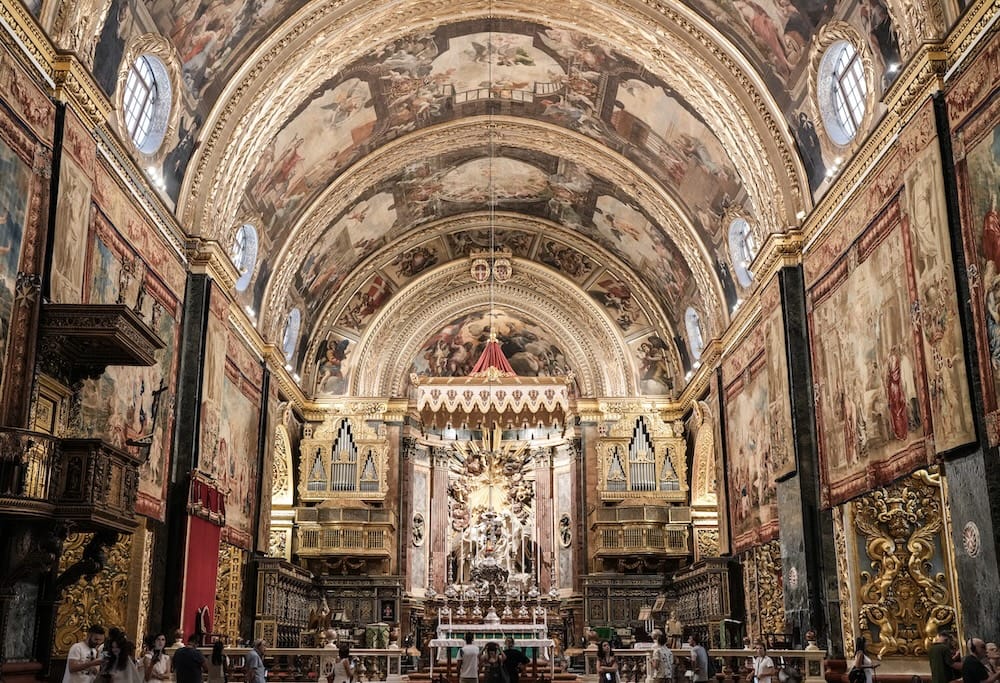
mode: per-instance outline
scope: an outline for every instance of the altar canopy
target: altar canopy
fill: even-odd
[[[439,428],[451,427],[489,430],[495,425],[510,429],[522,427],[565,425],[570,411],[570,388],[573,376],[527,377],[516,376],[495,335],[489,339],[471,374],[465,377],[430,377],[410,375],[417,392],[417,409],[424,427]]]

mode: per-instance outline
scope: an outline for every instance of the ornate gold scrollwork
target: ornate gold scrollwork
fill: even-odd
[[[229,642],[235,642],[240,634],[240,607],[243,589],[243,565],[245,561],[245,553],[237,547],[226,543],[220,544],[215,611],[215,632],[228,636]]]
[[[956,612],[948,575],[949,564],[942,550],[945,545],[940,476],[936,469],[919,471],[887,487],[873,491],[854,502],[854,529],[858,536],[858,561],[868,560],[859,573],[859,602],[858,617],[859,635],[865,635],[877,646],[880,656],[893,655],[920,656],[925,654],[934,636],[941,628],[955,623]]]
[[[89,581],[80,581],[68,586],[59,605],[56,621],[56,635],[52,654],[65,656],[72,644],[80,640],[89,625],[95,623],[113,626],[126,627],[132,540],[132,535],[123,535],[119,541],[108,550],[106,567]],[[85,548],[91,539],[92,534],[71,533],[66,541],[60,563],[61,572],[80,559]]]
[[[779,541],[773,540],[763,545],[752,548],[745,553],[741,561],[744,567],[744,587],[747,598],[748,632],[752,638],[760,638],[762,633],[785,633],[785,622],[781,554]]]

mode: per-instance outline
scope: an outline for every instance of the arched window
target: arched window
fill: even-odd
[[[738,282],[744,287],[749,287],[753,281],[753,276],[749,268],[756,255],[756,245],[748,222],[742,218],[736,218],[730,223],[728,237],[730,255]]]
[[[160,147],[165,134],[172,101],[171,89],[166,67],[158,58],[151,55],[141,55],[135,61],[128,72],[122,104],[125,129],[138,150],[148,155],[154,152]]]
[[[704,342],[699,315],[694,308],[690,307],[685,311],[685,322],[688,339],[692,357],[696,361],[700,359],[704,346]]]
[[[838,145],[845,145],[854,139],[859,131],[867,109],[868,88],[861,56],[854,44],[848,40],[840,40],[833,43],[824,53],[820,63],[818,81],[821,85],[817,95],[819,99],[821,113],[830,138]]]
[[[282,348],[286,361],[290,363],[293,357],[298,340],[301,323],[301,311],[297,308],[293,308],[288,315],[285,326],[282,339]]]
[[[239,277],[235,284],[236,291],[243,292],[248,288],[256,263],[258,252],[258,239],[256,229],[251,224],[243,224],[237,231],[231,246],[230,255],[233,262],[239,273]]]

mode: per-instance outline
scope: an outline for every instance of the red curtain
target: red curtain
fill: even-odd
[[[199,517],[188,517],[187,546],[182,607],[182,628],[186,636],[195,632],[198,609],[207,605],[211,618],[208,623],[214,623],[214,612],[221,532],[221,527]]]

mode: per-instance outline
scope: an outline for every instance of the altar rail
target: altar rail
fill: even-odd
[[[290,683],[316,681],[325,683],[325,675],[331,671],[338,658],[338,650],[334,648],[268,648],[264,657],[269,683]],[[352,648],[349,656],[357,657],[361,665],[356,670],[354,681],[358,683],[401,683],[402,658],[408,656],[403,649],[372,649]],[[244,659],[249,648],[228,648],[224,651],[230,661],[228,681],[244,681]],[[211,648],[199,648],[208,660],[211,656]]]
[[[824,683],[824,661],[827,654],[821,650],[768,650],[768,654],[779,668],[783,667],[789,676],[788,683]],[[747,676],[746,662],[754,656],[753,650],[711,649],[708,656],[715,661],[716,680],[720,683],[745,681]],[[614,653],[619,665],[621,683],[644,683],[652,649],[618,649]],[[688,667],[689,649],[672,649],[674,656],[674,682],[687,683],[683,673]],[[585,668],[584,681],[597,681],[597,649],[589,649],[584,652]],[[777,683],[778,678],[776,674],[772,680]]]

